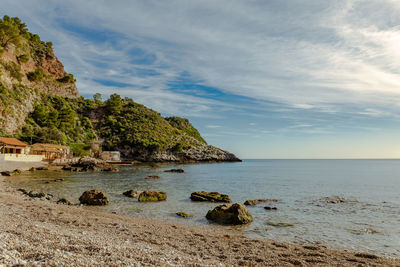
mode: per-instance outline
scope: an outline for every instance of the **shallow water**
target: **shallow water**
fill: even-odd
[[[210,224],[204,217],[207,211],[219,204],[191,202],[188,196],[195,191],[216,191],[230,195],[233,201],[243,203],[246,199],[268,198],[281,200],[276,203],[262,203],[257,206],[249,208],[255,220],[251,225],[235,228],[250,236],[274,239],[280,241],[323,244],[330,247],[365,251],[381,255],[400,257],[400,160],[246,160],[240,163],[176,165],[170,164],[161,168],[145,166],[120,167],[120,172],[114,173],[37,172],[30,175],[12,177],[12,185],[16,187],[51,193],[57,197],[65,197],[74,202],[78,202],[78,198],[84,190],[95,188],[106,192],[112,202],[106,207],[87,207],[93,209],[113,211],[130,215],[188,224],[205,225]],[[153,203],[140,203],[135,199],[124,197],[121,193],[129,189],[167,191],[168,201]],[[164,169],[183,167],[186,173],[165,173]],[[179,210],[195,215],[191,218],[181,218],[174,215]],[[63,177],[64,182],[45,184],[46,180]],[[149,175],[160,175],[161,179],[143,179]],[[264,206],[278,207],[277,211],[265,210]]]

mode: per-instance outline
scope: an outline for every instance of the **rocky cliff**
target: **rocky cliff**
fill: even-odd
[[[14,133],[21,129],[25,122],[27,116],[33,109],[35,103],[42,93],[47,94],[75,98],[79,96],[74,80],[72,75],[66,73],[62,64],[54,54],[51,42],[44,42],[40,40],[39,36],[31,33],[27,30],[26,25],[17,18],[12,18],[5,16],[0,22],[0,127],[4,133]]]
[[[79,96],[73,75],[66,72],[62,63],[58,60],[53,51],[51,42],[43,42],[38,35],[30,33],[19,19],[5,16],[0,22],[0,135],[13,135],[27,142],[40,143],[50,143],[70,145],[76,155],[81,156],[99,153],[100,150],[119,150],[124,158],[145,161],[177,161],[181,162],[194,161],[238,161],[239,159],[232,154],[207,144],[200,134],[187,119],[176,117],[163,118],[159,113],[139,104],[128,98],[123,99],[118,95],[113,93],[107,101],[101,101],[101,95],[97,94],[91,100]]]

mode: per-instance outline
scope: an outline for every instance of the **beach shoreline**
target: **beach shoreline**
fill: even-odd
[[[283,243],[265,239],[255,239],[247,237],[227,227],[219,226],[204,227],[175,224],[98,211],[82,206],[69,206],[27,197],[8,185],[4,178],[0,176],[0,265],[24,264],[93,266],[106,265],[136,265],[183,266],[190,265],[223,266],[281,266],[338,265],[342,266],[367,265],[375,265],[396,266],[400,265],[400,259],[384,258],[364,253],[328,249],[322,246]]]

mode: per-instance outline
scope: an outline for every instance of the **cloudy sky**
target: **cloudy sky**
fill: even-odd
[[[75,75],[81,95],[88,97],[99,91],[106,98],[114,92],[127,96],[166,115],[176,115],[189,118],[209,143],[231,151],[244,158],[400,158],[400,1],[396,0],[259,0],[237,1],[231,0],[165,1],[137,0],[133,1],[71,0],[58,1],[44,0],[2,0],[2,15],[18,16],[27,24],[30,31],[39,34],[44,41],[53,41],[56,54],[64,64],[67,71]]]

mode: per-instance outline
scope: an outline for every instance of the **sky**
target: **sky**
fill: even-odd
[[[69,73],[74,73],[81,96],[88,97],[99,91],[105,100],[111,93],[117,93],[160,112],[164,116],[180,116],[188,118],[201,133],[208,143],[230,151],[242,158],[400,158],[400,1],[396,0],[250,0],[246,1],[224,0],[168,1],[128,0],[66,0],[62,1],[40,0],[2,0],[0,15],[17,16],[28,25],[29,31],[39,34],[43,41],[52,41],[55,52]]]

